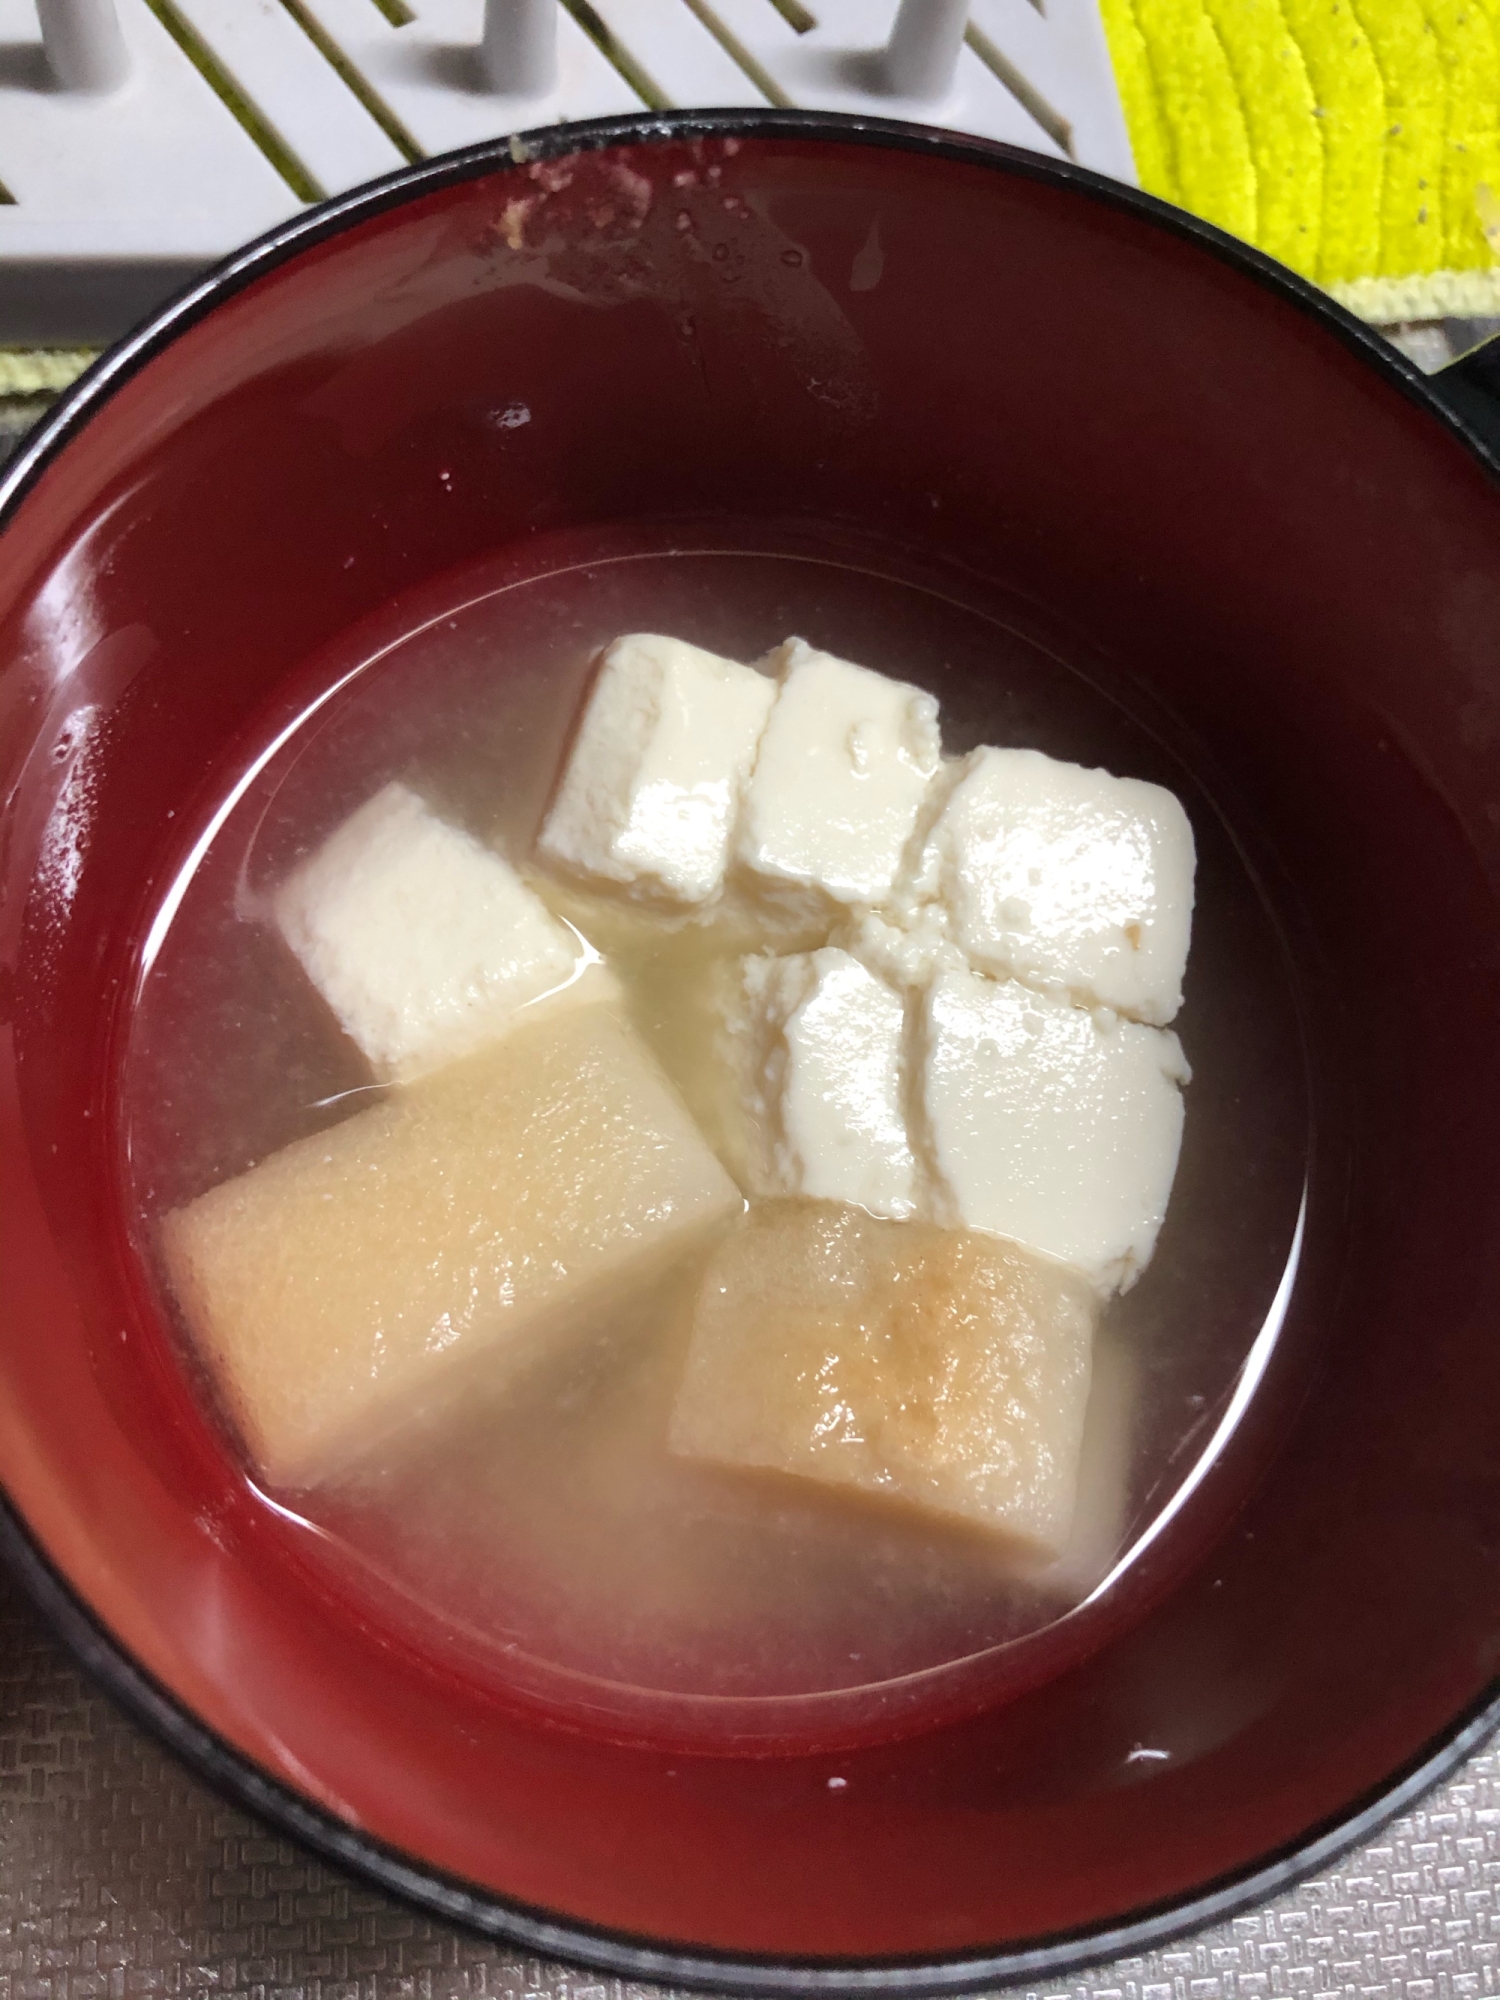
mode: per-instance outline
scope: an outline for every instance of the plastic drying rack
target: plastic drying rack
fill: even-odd
[[[426,155],[551,122],[643,108],[785,105],[877,112],[997,138],[1134,181],[1131,155],[1096,0],[870,0],[0,0],[0,346],[75,346],[110,339],[200,269],[303,206]]]

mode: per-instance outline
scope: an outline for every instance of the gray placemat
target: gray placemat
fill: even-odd
[[[258,2000],[643,2000],[662,1991],[518,1955],[411,1910],[309,1854],[217,1797],[122,1714],[75,1669],[8,1577],[0,1571],[0,2000],[144,2000],[144,1996],[241,1996]],[[1491,1743],[1423,1804],[1343,1862],[1255,1912],[1142,1956],[1117,1961],[1057,1986],[1023,1990],[1057,2000],[1477,2000],[1500,1992],[1500,1748]]]

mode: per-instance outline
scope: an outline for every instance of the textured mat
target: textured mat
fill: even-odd
[[[1323,285],[1365,318],[1388,321],[1500,312],[1500,4],[1495,0],[1100,0],[1141,184],[1257,245]]]
[[[660,1991],[522,1956],[415,1913],[313,1857],[218,1799],[83,1680],[0,1571],[0,2000],[142,2000],[245,1995],[247,2000],[641,2000]],[[1120,1960],[1055,1987],[1022,1989],[1042,2000],[1483,2000],[1500,1992],[1500,1750],[1487,1747],[1457,1777],[1347,1861],[1252,1914],[1140,1957]]]

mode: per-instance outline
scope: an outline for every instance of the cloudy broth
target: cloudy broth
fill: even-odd
[[[938,695],[947,755],[983,742],[1021,746],[1169,785],[1189,806],[1198,845],[1197,911],[1179,1034],[1193,1067],[1180,1168],[1154,1262],[1135,1288],[1103,1312],[1085,1455],[1088,1533],[1069,1574],[1038,1581],[989,1537],[781,1478],[674,1460],[664,1443],[701,1253],[688,1253],[648,1292],[607,1310],[589,1335],[497,1396],[474,1388],[459,1413],[410,1428],[313,1493],[268,1493],[264,1503],[307,1527],[308,1559],[472,1673],[551,1672],[674,1698],[795,1696],[868,1686],[982,1654],[1053,1626],[1101,1583],[1193,1477],[1279,1295],[1303,1187],[1307,1126],[1294,1005],[1280,935],[1240,852],[1178,754],[1132,713],[1130,697],[1097,685],[1004,625],[935,593],[850,565],[788,555],[660,552],[587,561],[499,588],[481,572],[452,591],[452,610],[413,629],[395,610],[385,638],[320,663],[302,721],[223,777],[220,822],[185,885],[139,994],[123,1075],[132,1200],[141,1252],[152,1263],[158,1218],[290,1142],[356,1113],[382,1093],[264,916],[266,892],[358,805],[394,778],[525,867],[596,649],[619,632],[655,629],[748,661],[790,633]],[[633,1018],[690,1104],[710,1093],[709,1049],[682,997],[718,945],[712,932],[598,937],[624,981]]]

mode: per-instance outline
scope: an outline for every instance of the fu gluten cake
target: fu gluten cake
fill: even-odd
[[[854,1206],[775,1201],[754,1209],[726,1238],[711,1260],[696,1302],[688,1361],[669,1432],[673,1452],[735,1466],[780,1472],[914,1508],[1004,1535],[1029,1551],[1057,1556],[1066,1548],[1073,1518],[1089,1382],[1095,1305],[1089,1287],[1074,1273],[978,1233],[877,1220]]]
[[[739,1206],[739,1195],[654,1063],[610,1005],[561,1008],[324,1132],[296,1142],[164,1218],[160,1237],[168,1273],[192,1334],[262,1476],[275,1487],[311,1485],[386,1433],[468,1367],[515,1371],[565,1334],[600,1287],[630,1280]]]

